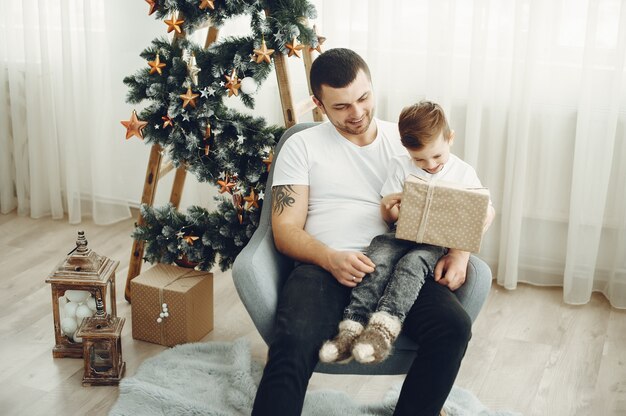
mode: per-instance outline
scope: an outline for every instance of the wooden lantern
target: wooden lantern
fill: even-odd
[[[112,317],[104,312],[102,297],[97,299],[97,310],[95,316],[84,318],[75,335],[82,339],[83,347],[84,372],[82,385],[117,385],[122,378],[125,370],[125,363],[122,358],[121,333],[125,318]]]
[[[110,312],[111,317],[116,317],[115,286],[115,270],[120,263],[97,254],[87,247],[87,242],[83,231],[79,231],[75,249],[70,252],[66,258],[60,262],[52,273],[47,277],[46,282],[51,284],[55,340],[53,351],[53,358],[83,358],[83,347],[81,339],[75,335],[82,319],[95,315],[97,297],[101,296],[104,310]],[[110,300],[106,300],[108,292]]]

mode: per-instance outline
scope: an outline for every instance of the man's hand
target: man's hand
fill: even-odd
[[[467,266],[470,254],[471,253],[454,249],[450,249],[448,253],[439,260],[434,269],[434,278],[438,283],[446,286],[453,291],[462,286],[466,278]]]
[[[353,287],[360,283],[365,275],[374,271],[375,264],[364,254],[360,252],[330,250],[327,260],[327,270],[332,273],[336,280],[344,286]]]

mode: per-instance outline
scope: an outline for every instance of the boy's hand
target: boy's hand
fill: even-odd
[[[394,194],[389,194],[382,198],[381,203],[385,208],[385,209],[389,210],[395,206],[400,204],[402,199],[402,193],[392,193]]]
[[[468,252],[454,249],[450,249],[448,253],[439,260],[434,269],[434,278],[437,283],[447,286],[452,292],[462,286],[465,281],[470,253]]]

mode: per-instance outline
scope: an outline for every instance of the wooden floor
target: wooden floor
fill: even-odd
[[[487,303],[474,326],[474,334],[456,384],[472,391],[491,409],[506,409],[537,416],[567,416],[626,415],[626,312],[612,309],[602,295],[594,295],[589,305],[577,307],[563,305],[560,288],[540,288],[522,285],[516,291],[506,291],[494,285]],[[133,375],[143,360],[162,351],[165,347],[135,340],[131,336],[131,310],[123,296],[131,244],[130,236],[134,219],[108,226],[96,226],[88,220],[78,226],[49,219],[34,220],[11,213],[0,218],[0,415],[106,415],[117,398],[117,387],[81,387],[83,364],[81,359],[53,359],[50,351],[54,343],[50,288],[44,279],[74,246],[77,230],[85,230],[90,249],[121,262],[117,272],[117,313],[127,319],[122,335],[124,358],[127,364],[127,377]],[[266,348],[238,299],[229,274],[215,272],[215,329],[204,340],[232,340],[243,337],[250,341],[255,359],[263,360]],[[331,376],[315,374],[309,388],[331,388],[344,390],[362,402],[377,400],[402,377]]]

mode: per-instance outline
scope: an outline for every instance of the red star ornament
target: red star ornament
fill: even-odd
[[[182,30],[181,26],[184,21],[183,19],[178,19],[177,17],[175,18],[172,14],[172,18],[164,21],[168,26],[167,34],[173,31],[176,31],[176,33],[181,34]]]
[[[154,61],[149,61],[148,64],[150,67],[150,74],[157,73],[162,76],[162,68],[166,67],[166,64],[161,62],[159,54],[157,53]]]
[[[143,140],[143,129],[149,122],[138,120],[137,114],[134,109],[131,115],[130,120],[126,121],[121,121],[121,124],[127,129],[126,136],[127,140],[134,136],[136,136]]]
[[[184,94],[179,95],[179,97],[183,100],[183,104],[182,105],[184,109],[187,105],[190,105],[195,108],[196,106],[196,98],[200,96],[197,94],[192,93],[191,87],[188,87],[187,92]]]
[[[288,43],[285,45],[288,50],[288,57],[290,57],[294,55],[300,58],[301,56],[300,54],[302,49],[304,48],[304,45],[300,44],[297,43],[297,39],[295,36],[291,44]]]

